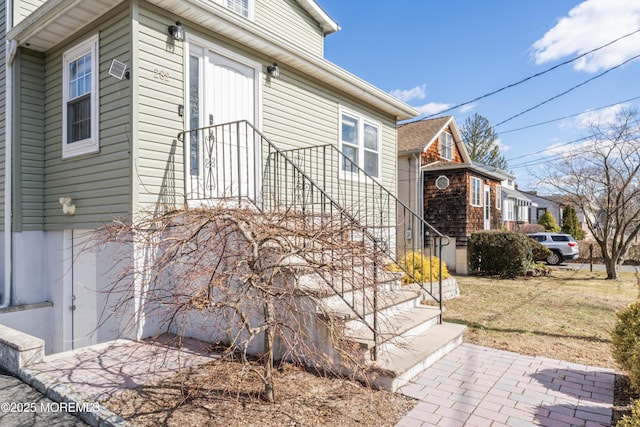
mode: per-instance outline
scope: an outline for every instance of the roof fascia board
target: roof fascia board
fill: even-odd
[[[323,30],[323,34],[326,35],[339,31],[340,29],[339,25],[313,0],[297,0],[300,5],[318,22]]]

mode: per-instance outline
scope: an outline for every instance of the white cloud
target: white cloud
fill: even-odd
[[[424,115],[430,115],[437,114],[441,112],[450,108],[453,104],[438,103],[433,102],[420,106],[413,106]]]
[[[416,99],[420,100],[426,98],[426,84],[422,84],[422,85],[414,87],[410,89],[396,89],[391,91],[390,94],[399,99],[405,102],[409,102]]]
[[[511,147],[505,144],[504,143],[501,139],[502,138],[498,138],[496,141],[496,143],[498,146],[501,154],[503,154],[511,149]]]
[[[573,55],[579,55],[610,42],[619,37],[640,29],[640,2],[636,0],[586,0],[569,11],[568,16],[561,18],[556,25],[532,45],[536,65]],[[590,72],[594,72],[606,69],[619,64],[632,57],[640,54],[640,33],[637,33],[582,58],[573,63],[574,69]]]
[[[463,105],[463,106],[459,108],[460,113],[465,113],[475,108],[476,107],[476,103],[468,103],[470,104]]]
[[[628,107],[628,104],[621,103],[607,108],[596,110],[590,110],[576,117],[577,126],[581,128],[588,128],[592,125],[596,124],[603,125],[611,125],[615,123],[617,114],[622,110]]]
[[[608,125],[616,122],[616,115],[622,110],[629,107],[629,104],[621,103],[608,107],[595,110],[588,110],[570,119],[560,122],[559,127],[563,129],[588,129],[592,124]]]

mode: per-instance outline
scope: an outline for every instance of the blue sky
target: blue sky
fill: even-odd
[[[317,0],[323,8],[341,27],[341,31],[327,36],[325,44],[325,57],[341,67],[414,106],[427,116],[468,101],[545,70],[640,29],[640,0],[522,0],[518,1],[478,0],[438,1],[428,0],[397,0],[391,3],[379,0]],[[439,115],[453,115],[459,127],[474,113],[487,117],[498,133],[500,146],[521,189],[534,189],[539,175],[553,165],[553,156],[565,150],[580,150],[580,142],[570,143],[588,135],[588,124],[594,120],[607,121],[620,107],[640,108],[640,99],[622,102],[640,96],[640,59],[635,59],[620,67],[606,71],[640,54],[640,31],[585,57],[497,94]],[[496,125],[577,85],[581,86],[531,111],[500,125]],[[585,114],[561,120],[554,120],[579,113]],[[548,124],[530,127],[551,120]]]

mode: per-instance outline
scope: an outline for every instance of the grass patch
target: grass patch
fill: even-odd
[[[503,279],[471,276],[457,277],[462,297],[446,302],[445,321],[467,324],[469,328],[465,333],[465,341],[496,348],[532,355],[538,355],[597,366],[616,368],[610,348],[611,332],[615,322],[615,311],[639,298],[639,277],[634,273],[621,273],[621,281],[606,281],[606,273],[554,269],[550,276],[542,277]]]

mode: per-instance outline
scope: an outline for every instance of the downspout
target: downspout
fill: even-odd
[[[15,40],[8,41],[5,36],[6,53],[5,72],[5,157],[4,161],[5,169],[5,178],[4,219],[4,277],[1,309],[9,306],[11,302],[12,276],[12,160],[13,96],[13,63],[18,46]],[[13,5],[11,1],[6,1],[6,9],[5,35],[11,28],[11,19],[13,11]]]

